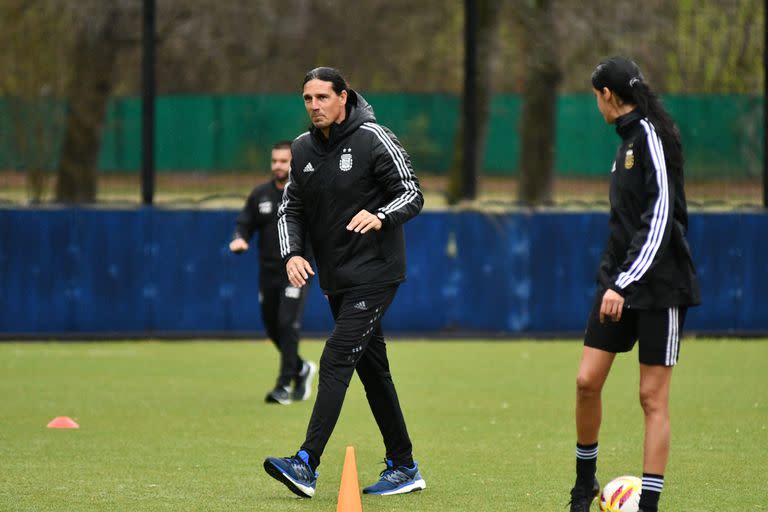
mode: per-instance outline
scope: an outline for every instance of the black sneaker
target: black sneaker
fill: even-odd
[[[268,403],[276,403],[284,405],[287,405],[291,403],[291,399],[290,394],[288,389],[280,386],[277,386],[271,391],[266,395],[265,400]]]
[[[600,489],[600,485],[596,477],[594,477],[592,487],[576,484],[571,491],[570,512],[588,512],[594,499],[598,496]]]
[[[311,361],[306,361],[296,381],[292,394],[292,399],[295,401],[303,401],[309,399],[312,394],[312,386],[314,378],[317,372],[317,365]]]

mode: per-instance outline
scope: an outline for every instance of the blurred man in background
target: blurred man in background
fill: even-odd
[[[308,286],[296,287],[289,282],[282,263],[277,228],[277,212],[289,174],[291,159],[290,141],[281,141],[274,145],[271,152],[271,164],[272,180],[253,189],[237,219],[237,228],[229,249],[236,254],[249,250],[249,241],[255,232],[259,232],[260,291],[259,296],[266,333],[280,351],[280,370],[275,387],[266,396],[266,402],[285,405],[310,398],[312,382],[317,368],[315,363],[303,360],[298,354],[299,335]],[[309,259],[311,255],[305,252],[305,257]],[[309,252],[309,243],[305,248]]]

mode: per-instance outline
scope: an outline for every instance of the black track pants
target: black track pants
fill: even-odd
[[[397,285],[373,289],[356,290],[329,297],[330,306],[336,323],[334,331],[326,343],[320,362],[318,393],[308,428],[306,440],[300,449],[308,451],[312,463],[317,466],[338,419],[349,383],[355,370],[362,381],[370,407],[381,432],[386,450],[386,456],[397,465],[412,463],[412,447],[390,371],[381,324],[382,318],[394,297]]]

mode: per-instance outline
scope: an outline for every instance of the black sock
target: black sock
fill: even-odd
[[[391,459],[393,467],[397,468],[403,466],[411,470],[415,465],[415,464],[411,456],[406,458],[398,459]]]
[[[643,473],[642,484],[642,489],[639,507],[645,512],[657,512],[659,499],[664,485],[664,476],[655,474]]]
[[[598,443],[587,445],[576,444],[576,461],[577,483],[591,487],[596,473],[596,464],[598,452]]]

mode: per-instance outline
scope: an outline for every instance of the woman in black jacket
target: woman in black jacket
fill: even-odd
[[[653,91],[647,86],[636,63],[621,56],[603,60],[592,74],[592,84],[598,107],[606,122],[614,125],[622,140],[611,170],[609,236],[597,276],[598,290],[588,321],[577,381],[576,417],[577,437],[577,479],[571,494],[571,512],[586,512],[599,490],[596,472],[599,430],[601,421],[601,391],[616,354],[629,351],[639,340],[640,382],[640,401],[645,417],[645,434],[643,476],[640,511],[657,511],[668,456],[670,435],[669,394],[672,370],[678,359],[680,336],[688,307],[699,303],[699,287],[686,236],[688,220],[683,177],[683,160],[679,131]]]

